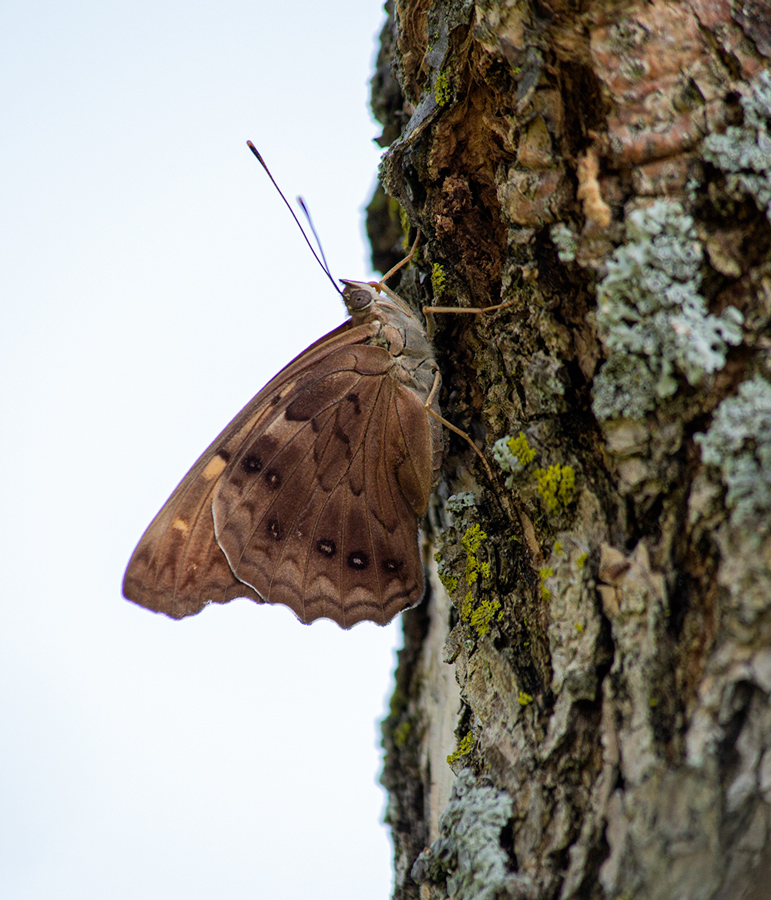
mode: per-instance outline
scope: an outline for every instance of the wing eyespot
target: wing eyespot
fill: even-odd
[[[283,537],[283,529],[279,520],[275,517],[268,520],[266,524],[266,531],[271,539],[277,542],[281,541]]]
[[[269,469],[265,475],[265,480],[268,486],[272,490],[276,490],[282,485],[282,479],[280,473],[274,469]]]
[[[348,554],[347,561],[347,565],[352,569],[359,571],[367,569],[369,565],[369,556],[364,551],[356,550]]]
[[[321,538],[315,544],[317,552],[328,559],[333,558],[337,552],[336,544],[334,540],[327,538]]]
[[[262,471],[263,463],[260,456],[253,454],[248,454],[241,460],[241,468],[248,474],[257,474]]]

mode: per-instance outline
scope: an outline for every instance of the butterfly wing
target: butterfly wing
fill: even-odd
[[[270,602],[286,604],[304,623],[326,616],[346,628],[365,618],[383,624],[421,599],[423,591],[422,565],[417,542],[418,517],[426,511],[432,476],[432,441],[428,417],[420,399],[392,376],[393,359],[385,349],[373,346],[358,346],[340,350],[293,389],[291,400],[252,433],[221,479],[212,501],[217,540],[236,576]]]
[[[346,324],[313,344],[269,383],[210,446],[186,476],[142,537],[127,568],[123,595],[137,603],[177,618],[196,613],[209,602],[225,602],[238,596],[287,604],[304,623],[326,615],[345,627],[367,618],[384,624],[402,609],[419,601],[422,594],[422,568],[417,546],[417,520],[427,507],[432,445],[427,416],[419,398],[390,377],[391,358],[386,350],[365,344],[373,336],[373,326]]]

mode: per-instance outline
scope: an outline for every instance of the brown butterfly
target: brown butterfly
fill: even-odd
[[[143,535],[129,563],[123,582],[123,595],[142,606],[178,618],[199,612],[206,604],[242,597],[289,606],[305,624],[325,616],[346,629],[365,618],[382,625],[422,599],[424,573],[416,534],[442,463],[442,438],[438,404],[439,372],[422,321],[397,295],[380,284],[344,281],[343,299],[352,318],[316,342],[280,371],[223,431],[190,470]]]

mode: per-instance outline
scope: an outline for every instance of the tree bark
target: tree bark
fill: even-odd
[[[505,302],[506,308],[482,314],[430,314],[443,381],[443,414],[475,439],[493,470],[493,482],[465,443],[450,434],[443,479],[430,509],[427,544],[432,583],[427,604],[406,614],[392,709],[383,729],[398,898],[644,898],[690,900],[771,897],[771,345],[771,77],[771,8],[766,0],[608,3],[597,0],[401,0],[387,9],[372,105],[383,126],[382,187],[370,209],[369,228],[382,269],[403,253],[395,243],[407,224],[423,233],[418,262],[403,277],[398,291],[413,303],[478,309]]]

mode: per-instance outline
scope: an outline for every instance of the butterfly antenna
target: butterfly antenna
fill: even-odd
[[[313,223],[309,210],[302,197],[303,196],[298,196],[297,200],[305,216],[314,238],[328,275],[331,277],[329,268],[320,239]]]
[[[274,186],[285,204],[302,234],[305,241],[314,257],[331,282],[336,291],[340,294],[342,293],[335,282],[326,264],[326,259],[322,260],[316,252],[295,212],[275,180],[261,155],[252,142],[249,139],[246,144],[262,166]],[[318,239],[311,223],[314,236],[318,242]]]

